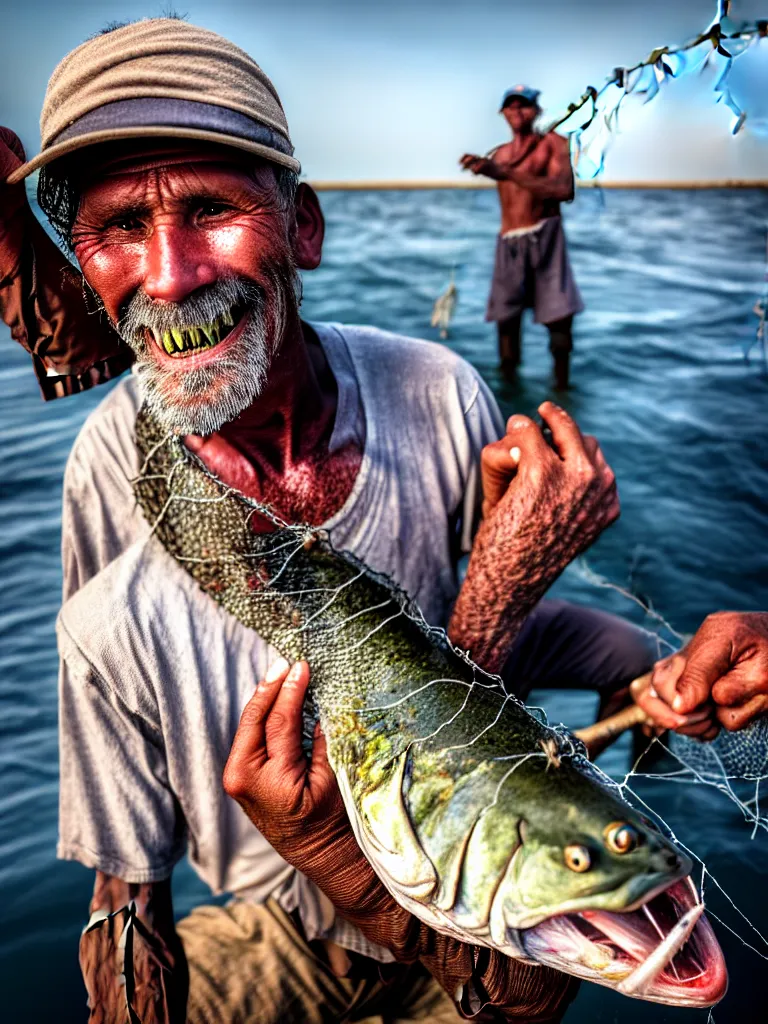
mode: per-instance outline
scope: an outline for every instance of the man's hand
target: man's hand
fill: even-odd
[[[301,746],[303,702],[309,680],[309,667],[305,661],[291,667],[281,658],[273,664],[243,712],[224,773],[224,788],[242,807],[251,820],[275,849],[306,874],[329,841],[343,833],[352,834],[335,777],[327,759],[326,743],[318,722],[315,732],[311,766],[307,761]]]
[[[540,428],[527,417],[517,414],[508,420],[505,437],[485,447],[481,456],[481,474],[483,494],[483,518],[487,519],[503,503],[500,514],[504,515],[517,504],[534,505],[549,518],[557,506],[564,527],[568,522],[574,530],[571,545],[574,549],[574,557],[589,546],[603,530],[618,518],[620,509],[614,473],[607,463],[596,439],[582,434],[574,420],[561,408],[550,402],[544,402],[538,411],[551,432],[555,448],[549,447]]]
[[[450,995],[476,981],[495,1009],[490,1016],[481,1013],[472,1018],[478,1022],[523,1020],[533,1024],[559,1021],[578,988],[578,981],[546,967],[530,967],[492,951],[484,951],[433,931],[395,902],[383,885],[355,841],[326,752],[322,731],[316,730],[310,767],[301,749],[302,710],[310,672],[305,661],[290,667],[283,659],[274,664],[243,712],[224,773],[224,789],[237,800],[270,844],[290,863],[307,875],[328,897],[342,916],[353,922],[371,941],[389,949],[400,963],[421,961]],[[482,960],[482,968],[475,970],[478,959]]]
[[[23,163],[26,158],[23,146],[19,138],[11,129],[0,126],[0,187],[5,185],[7,177]],[[8,188],[15,188],[18,186],[8,186]]]
[[[500,672],[523,620],[564,568],[595,541],[604,529],[616,520],[620,511],[615,479],[595,438],[583,436],[569,414],[549,401],[538,410],[553,435],[554,449],[548,445],[540,428],[528,417],[516,415],[508,420],[506,437],[484,448],[481,458],[483,497],[483,520],[476,537],[466,577],[455,606],[448,633],[455,644],[468,651],[487,672]]]
[[[657,725],[706,740],[714,739],[721,725],[730,732],[741,729],[768,711],[768,613],[721,612],[708,617],[688,645],[681,651],[657,663],[654,668],[649,689],[634,695],[636,701]]]
[[[482,175],[497,179],[499,178],[500,170],[493,160],[473,154],[464,154],[459,161],[461,167],[476,175]]]
[[[160,882],[133,884],[98,872],[90,909],[93,916],[81,935],[79,955],[81,969],[88,996],[89,1024],[115,1024],[129,1019],[144,1024],[184,1024],[188,987],[188,969],[181,942],[175,931],[170,878]],[[135,906],[135,918],[128,934],[128,907]]]
[[[34,367],[46,399],[80,390],[80,380],[87,387],[121,373],[133,362],[133,354],[112,328],[106,317],[95,316],[86,303],[82,275],[68,261],[36,219],[27,198],[24,182],[8,186],[6,177],[25,161],[22,143],[10,129],[0,127],[0,317],[8,326],[14,339],[36,357]],[[48,378],[48,370],[67,379],[68,384]]]
[[[0,280],[12,273],[18,260],[17,251],[20,247],[20,241],[24,228],[24,219],[18,215],[26,213],[28,206],[24,182],[11,186],[6,184],[7,177],[25,162],[25,153],[21,141],[15,133],[7,128],[0,126]]]
[[[309,667],[305,661],[291,666],[282,658],[273,664],[243,711],[223,776],[224,790],[237,801],[275,851],[319,886],[341,914],[359,926],[372,941],[391,948],[397,957],[398,930],[387,917],[395,909],[407,919],[411,916],[396,904],[376,875],[356,842],[327,754],[326,742],[318,723],[315,733],[310,766],[301,746],[304,699],[309,682]]]
[[[685,665],[684,652],[678,652],[656,663],[650,676],[635,680],[629,689],[634,702],[648,715],[648,721],[641,727],[646,736],[659,735],[668,730],[707,741],[713,739],[719,731],[719,725],[715,719],[713,707],[709,701],[687,714],[681,714],[671,708],[676,694],[676,686]]]

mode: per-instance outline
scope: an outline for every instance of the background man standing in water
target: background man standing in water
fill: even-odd
[[[485,319],[497,322],[501,369],[513,381],[521,358],[521,325],[524,308],[533,308],[535,321],[547,325],[554,365],[555,386],[560,390],[568,388],[573,316],[584,308],[570,268],[560,213],[560,202],[573,200],[574,182],[567,139],[552,132],[543,135],[534,130],[534,123],[539,113],[538,90],[519,85],[505,92],[499,109],[513,133],[512,141],[500,146],[487,158],[465,153],[460,162],[463,168],[497,180],[501,209],[501,231],[497,241],[494,272]]]

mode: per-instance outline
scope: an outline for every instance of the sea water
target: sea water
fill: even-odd
[[[623,515],[587,555],[588,571],[574,566],[554,587],[557,595],[621,614],[649,628],[654,624],[635,603],[590,580],[595,573],[640,597],[682,634],[693,632],[706,614],[719,609],[768,610],[768,378],[758,349],[744,359],[758,321],[751,311],[764,281],[768,193],[757,191],[636,191],[582,192],[565,214],[572,259],[587,310],[576,320],[572,391],[560,399],[585,430],[598,436],[618,479]],[[39,396],[29,360],[3,327],[0,331],[0,567],[0,907],[0,1017],[10,1022],[75,1022],[87,1017],[76,946],[87,912],[93,874],[77,864],[56,862],[57,775],[55,618],[60,594],[60,494],[64,464],[79,426],[105,393],[102,389],[45,405]],[[507,385],[497,373],[494,330],[482,321],[499,215],[493,191],[447,191],[322,193],[328,229],[322,267],[304,278],[304,315],[310,319],[360,323],[435,340],[429,321],[432,305],[455,267],[459,301],[447,344],[478,367],[505,411],[531,413],[551,393],[546,331],[526,322],[523,364],[517,386]],[[768,842],[764,832],[756,834],[733,802],[714,789],[641,779],[632,788],[660,812],[755,926],[768,936]],[[715,921],[731,973],[731,990],[713,1015],[717,1024],[768,1022],[767,962]],[[707,1014],[633,1001],[585,983],[566,1022],[706,1022]],[[555,692],[541,697],[551,717],[575,727],[592,719],[593,697]],[[765,957],[768,947],[706,877],[707,905]],[[174,878],[174,900],[179,914],[210,895],[184,864]],[[621,780],[629,765],[626,741],[602,758],[601,766]]]

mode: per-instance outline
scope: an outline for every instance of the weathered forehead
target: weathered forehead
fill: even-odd
[[[148,199],[152,195],[168,200],[202,193],[220,196],[245,197],[275,186],[276,180],[273,165],[223,147],[207,146],[147,146],[130,151],[106,152],[89,168],[81,170],[78,190],[82,200],[88,203],[143,198]]]

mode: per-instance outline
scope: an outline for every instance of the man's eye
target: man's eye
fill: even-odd
[[[114,219],[110,226],[124,232],[129,232],[137,230],[142,227],[141,221],[136,216],[125,216]]]
[[[211,201],[201,204],[199,208],[200,215],[204,217],[215,217],[220,215],[228,210],[228,207],[223,203]]]

